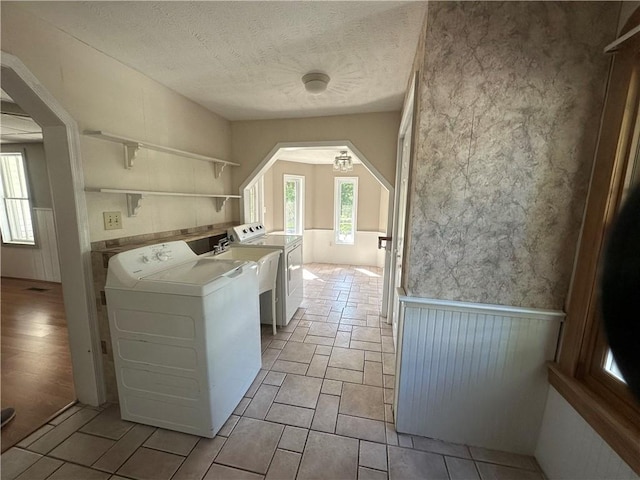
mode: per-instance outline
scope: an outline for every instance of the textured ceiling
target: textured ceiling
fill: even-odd
[[[39,125],[34,121],[18,106],[13,101],[13,100],[4,90],[0,89],[0,143],[5,144],[12,143],[42,142],[42,131]]]
[[[286,118],[400,110],[411,67],[427,2],[375,1],[358,1],[342,2],[325,1],[145,2],[56,2],[19,2],[20,6],[85,43],[135,69],[230,120]],[[325,93],[314,96],[305,91],[300,77],[310,71],[322,71],[332,78]]]

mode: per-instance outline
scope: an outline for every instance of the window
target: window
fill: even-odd
[[[603,228],[605,235],[631,189],[640,182],[640,67],[636,67],[632,76],[632,80],[627,99],[629,100],[626,115],[626,128],[621,129],[618,140],[618,153],[615,168],[618,174],[614,178],[610,189],[611,193],[609,211],[605,218]],[[616,364],[603,331],[600,327],[602,322],[600,310],[599,298],[596,298],[590,335],[593,339],[593,348],[586,348],[584,356],[585,360],[584,381],[592,387],[611,402],[622,401],[621,405],[628,404],[632,411],[636,404],[629,394],[626,383]]]
[[[303,217],[304,207],[304,176],[284,175],[284,230],[286,234],[302,235],[304,227]]]
[[[619,372],[606,340],[602,327],[598,281],[601,274],[602,258],[609,229],[629,189],[640,180],[640,41],[636,35],[615,53],[606,98],[579,247],[573,274],[573,282],[567,302],[567,317],[563,330],[558,361],[550,370],[549,381],[598,433],[636,472],[640,472],[640,458],[637,454],[637,441],[640,430],[640,409]]]
[[[31,203],[28,190],[26,168],[23,153],[0,153],[0,171],[2,179],[0,185],[2,196],[2,209],[0,224],[3,242],[8,244],[27,245],[35,245],[35,240],[31,209]]]
[[[246,221],[251,223],[256,222],[264,223],[264,193],[264,178],[262,175],[252,186],[246,189],[248,206],[248,212]]]
[[[335,205],[334,222],[335,240],[336,244],[346,244],[353,245],[355,242],[357,205],[357,193],[358,189],[357,178],[345,177],[335,177]]]

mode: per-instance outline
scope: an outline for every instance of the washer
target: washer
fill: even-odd
[[[110,259],[105,289],[121,413],[123,419],[211,438],[219,431],[247,391],[261,367],[261,353],[257,266],[255,262],[232,260],[214,260],[210,257],[199,257],[181,240],[125,251]]]
[[[276,284],[277,301],[276,306],[277,325],[286,326],[289,322],[302,302],[303,296],[303,236],[296,235],[267,234],[264,225],[258,222],[239,225],[228,230],[228,238],[232,243],[232,247],[249,247],[281,250],[282,254],[280,259]],[[270,323],[263,316],[262,323]]]

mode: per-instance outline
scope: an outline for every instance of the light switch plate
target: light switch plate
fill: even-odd
[[[122,225],[121,212],[103,212],[104,226],[105,230],[122,229]]]

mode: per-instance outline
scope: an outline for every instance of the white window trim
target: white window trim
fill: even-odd
[[[358,192],[358,177],[335,177],[334,182],[334,239],[336,245],[355,245],[356,241],[357,227]],[[354,185],[353,225],[353,242],[347,242],[339,240],[339,235],[340,227],[339,223],[340,217],[340,203],[341,199],[339,194],[340,190],[340,185],[344,183],[353,183]]]
[[[300,186],[298,194],[300,198],[296,197],[296,235],[302,235],[304,232],[305,191],[305,176],[297,175],[283,174],[283,229],[286,233],[286,183],[289,181],[298,181]]]
[[[247,221],[251,222],[255,222],[264,223],[265,206],[264,197],[264,176],[261,176],[251,185],[246,189],[248,192],[256,186],[256,202],[255,209],[257,213],[257,219],[253,219],[249,218]],[[247,213],[249,214],[251,210],[250,206]]]
[[[21,155],[24,175],[26,183],[26,189],[27,195],[26,199],[30,208],[28,209],[33,237],[32,241],[15,240],[5,238],[5,235],[2,235],[2,243],[7,246],[14,247],[38,247],[36,223],[33,208],[33,196],[31,190],[26,149],[12,150],[7,149],[1,152],[2,154]],[[1,199],[3,203],[2,208],[3,212],[0,216],[0,220],[3,232],[10,232],[10,228],[8,218],[8,214],[4,200],[4,186],[0,184]]]

